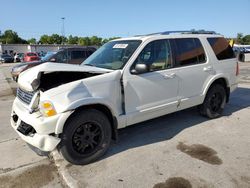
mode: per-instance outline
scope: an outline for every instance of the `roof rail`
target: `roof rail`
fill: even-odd
[[[200,30],[187,30],[185,31],[167,31],[160,33],[163,35],[167,35],[175,33],[184,34],[218,34],[214,31],[210,31]]]
[[[219,34],[214,31],[198,30],[182,30],[178,31],[178,30],[176,31],[169,31],[159,32],[147,34],[141,35],[135,35],[136,37],[143,36],[159,35],[163,35],[178,34]]]

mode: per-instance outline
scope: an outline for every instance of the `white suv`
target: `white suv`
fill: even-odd
[[[11,121],[12,126],[20,136],[24,140],[35,149],[38,153],[43,154],[58,149],[65,159],[74,164],[86,164],[95,160],[105,153],[109,146],[112,139],[117,139],[117,129],[194,106],[198,106],[201,114],[211,118],[216,118],[221,115],[230,94],[237,86],[238,64],[233,51],[223,36],[210,32],[204,32],[192,31],[188,32],[165,32],[114,40],[104,45],[80,65],[72,65],[52,63],[46,63],[30,69],[22,73],[18,81],[19,86],[16,99],[14,100]]]

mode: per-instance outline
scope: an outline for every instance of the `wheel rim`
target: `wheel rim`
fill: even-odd
[[[97,151],[101,143],[103,136],[101,127],[98,123],[94,122],[86,122],[88,123],[81,124],[75,131],[72,138],[72,144],[75,151],[82,155],[86,155],[91,154]]]
[[[210,100],[210,105],[211,109],[214,113],[218,112],[221,108],[222,102],[223,102],[223,98],[221,94],[222,93],[216,92],[212,95],[212,96]]]

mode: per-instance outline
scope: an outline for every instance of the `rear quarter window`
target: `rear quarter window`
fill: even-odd
[[[207,38],[207,39],[215,54],[218,60],[223,60],[228,59],[235,58],[235,54],[234,54],[233,50],[226,39],[221,37],[217,37],[215,38]]]

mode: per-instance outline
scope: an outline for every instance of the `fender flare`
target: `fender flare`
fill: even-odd
[[[216,80],[220,79],[224,79],[226,83],[226,86],[229,87],[229,81],[227,77],[223,74],[219,74],[211,78],[204,88],[202,94],[203,98],[202,100],[203,102],[205,98],[207,93],[211,86]]]

